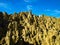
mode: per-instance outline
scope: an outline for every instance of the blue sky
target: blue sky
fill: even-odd
[[[60,17],[60,0],[0,0],[0,11],[5,12],[7,12],[9,14],[13,14],[14,12],[18,12],[16,13],[24,11],[29,11],[31,9],[34,14],[38,15],[45,14],[49,16]]]

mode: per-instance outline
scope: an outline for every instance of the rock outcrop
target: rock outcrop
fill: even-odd
[[[33,15],[31,12],[21,12],[17,14],[17,13],[12,14],[8,15],[5,11],[4,13],[0,12],[0,45],[60,45],[60,18],[51,17],[43,15],[39,16],[41,17]]]

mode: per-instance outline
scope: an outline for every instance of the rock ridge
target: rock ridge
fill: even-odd
[[[31,13],[33,12],[23,12],[11,14],[10,15],[5,12],[4,13],[0,12],[0,45],[60,45],[60,18],[51,17],[43,15],[39,16],[36,16]]]

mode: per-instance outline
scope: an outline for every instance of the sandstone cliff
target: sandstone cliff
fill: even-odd
[[[0,45],[60,45],[60,18],[51,17],[43,15],[39,16],[41,17],[33,15],[31,12],[22,12],[17,14],[17,13],[12,14],[8,15],[5,11],[4,13],[0,12]]]

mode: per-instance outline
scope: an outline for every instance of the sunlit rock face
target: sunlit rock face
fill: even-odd
[[[43,15],[40,16],[36,16],[34,15],[30,12],[22,12],[17,14],[17,13],[12,14],[8,15],[5,11],[4,13],[0,12],[0,45],[60,45],[60,18],[51,17]]]

